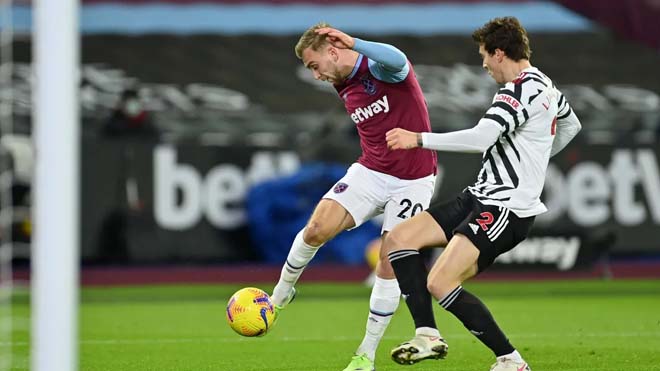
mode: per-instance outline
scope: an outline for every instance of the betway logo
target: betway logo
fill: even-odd
[[[503,264],[552,264],[562,271],[572,269],[575,265],[581,244],[579,237],[548,237],[531,237],[525,240],[513,249],[499,256],[495,261]]]
[[[178,162],[178,149],[172,146],[160,145],[155,148],[153,153],[154,167],[154,213],[156,222],[161,228],[171,230],[186,230],[194,227],[205,217],[210,224],[221,229],[232,229],[244,225],[246,221],[246,211],[243,204],[250,185],[280,176],[291,174],[299,168],[300,162],[298,155],[293,152],[277,152],[261,151],[253,153],[248,167],[244,168],[231,163],[221,163],[203,173],[195,165]]]
[[[357,108],[350,116],[356,125],[357,124],[379,113],[384,112],[386,113],[389,112],[389,105],[388,100],[386,95],[380,99],[373,103],[365,107]]]
[[[547,170],[543,201],[550,211],[538,216],[537,222],[552,223],[568,215],[575,224],[584,227],[592,227],[611,221],[623,226],[630,227],[652,223],[660,226],[660,168],[654,151],[650,149],[620,149],[612,152],[612,158],[609,164],[603,164],[591,161],[581,161],[564,174],[557,166],[551,163]]]

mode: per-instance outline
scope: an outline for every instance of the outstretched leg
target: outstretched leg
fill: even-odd
[[[322,199],[316,207],[305,228],[298,233],[293,243],[281,272],[280,278],[273,291],[272,299],[274,304],[280,308],[284,307],[293,299],[294,287],[305,268],[321,246],[345,229],[352,228],[355,224],[350,214],[336,200]]]
[[[497,324],[487,307],[475,296],[467,291],[461,286],[463,282],[477,274],[478,270],[478,260],[480,252],[473,242],[464,235],[457,233],[450,241],[446,249],[434,265],[428,277],[428,291],[439,300],[440,305],[459,319],[467,329],[494,353],[498,360],[493,369],[502,371],[507,370],[521,371],[530,369]]]

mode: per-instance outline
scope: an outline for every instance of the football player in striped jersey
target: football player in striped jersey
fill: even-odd
[[[483,153],[482,166],[475,183],[469,186],[453,200],[431,204],[430,208],[397,225],[384,240],[383,249],[387,253],[416,326],[416,337],[392,349],[392,360],[402,364],[411,364],[425,359],[442,358],[448,347],[437,329],[432,310],[432,296],[463,323],[465,327],[493,352],[496,358],[491,371],[529,371],[530,367],[504,334],[483,302],[462,287],[462,283],[490,266],[497,256],[510,250],[527,237],[536,215],[545,212],[546,208],[540,199],[549,158],[559,152],[581,129],[580,122],[565,98],[548,77],[530,64],[530,49],[527,33],[516,18],[506,17],[491,20],[472,34],[478,46],[484,67],[496,82],[504,85],[495,95],[491,105],[474,128],[447,133],[418,133],[399,128],[392,129],[386,135],[389,148],[394,151],[421,148],[432,150]],[[433,246],[447,246],[428,274],[419,253],[420,249]]]

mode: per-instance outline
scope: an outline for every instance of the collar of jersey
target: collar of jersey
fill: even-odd
[[[347,80],[348,80],[354,77],[356,74],[358,70],[362,60],[363,56],[362,54],[359,54],[358,58],[352,71],[348,76],[346,79]]]

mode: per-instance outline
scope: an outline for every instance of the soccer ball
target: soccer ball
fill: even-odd
[[[275,316],[274,307],[268,294],[257,288],[249,287],[238,290],[229,300],[226,309],[226,315],[227,321],[232,329],[240,335],[250,337],[265,335],[273,323]]]

